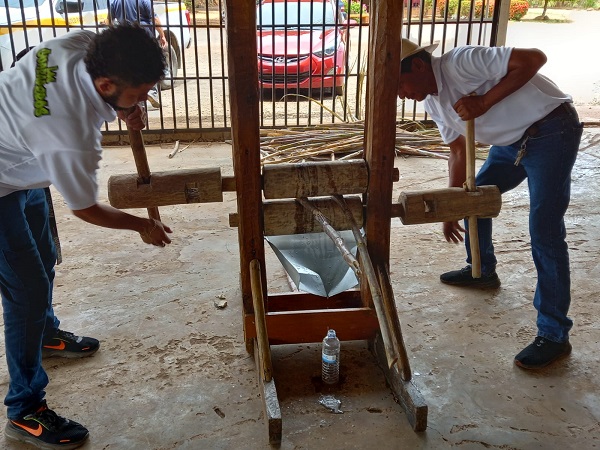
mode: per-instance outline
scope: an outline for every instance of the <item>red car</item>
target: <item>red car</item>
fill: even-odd
[[[348,25],[335,0],[264,0],[257,6],[257,34],[259,86],[265,90],[272,89],[322,91],[330,90],[335,94],[340,94],[345,81],[347,50]]]

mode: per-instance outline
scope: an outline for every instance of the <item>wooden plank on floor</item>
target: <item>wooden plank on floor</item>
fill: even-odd
[[[390,369],[387,364],[387,360],[381,337],[378,333],[376,338],[368,342],[371,351],[375,356],[385,376],[388,383],[394,394],[396,399],[403,408],[414,431],[419,432],[426,431],[427,425],[428,407],[422,395],[412,381],[404,381],[399,372],[396,364]]]
[[[266,382],[261,375],[258,346],[255,338],[254,340],[254,354],[258,380],[261,397],[263,401],[263,407],[265,418],[265,423],[267,428],[269,443],[273,445],[277,445],[281,443],[282,437],[282,423],[281,410],[279,404],[274,378],[272,377],[270,381]]]

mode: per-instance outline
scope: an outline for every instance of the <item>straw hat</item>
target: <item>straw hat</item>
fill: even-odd
[[[401,55],[401,60],[406,58],[423,50],[424,50],[430,53],[438,47],[438,42],[435,42],[429,45],[422,47],[405,38],[402,38]]]

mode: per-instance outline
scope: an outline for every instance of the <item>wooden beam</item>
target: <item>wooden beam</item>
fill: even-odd
[[[262,209],[264,228],[264,234],[268,236],[322,232],[321,226],[312,213],[299,204],[293,198],[283,200],[268,200],[263,202]],[[331,198],[315,198],[313,202],[330,220],[336,230],[346,230],[351,228],[351,224],[337,206]],[[345,197],[355,221],[363,226],[363,205],[360,196]],[[239,216],[235,214],[229,214],[229,225],[234,227],[239,225]]]
[[[397,97],[399,74],[403,2],[396,0],[379,0],[371,2],[367,88],[367,113],[365,123],[365,156],[369,169],[369,185],[366,198],[366,240],[373,265],[386,267],[389,261],[390,245],[390,221],[395,153]]]
[[[403,408],[414,431],[419,432],[426,431],[427,425],[428,407],[422,395],[412,381],[404,381],[399,373],[397,365],[390,368],[387,367],[387,362],[381,336],[377,334],[377,337],[369,343],[371,352],[373,353],[385,375],[389,385],[395,395],[397,400]]]
[[[153,172],[149,183],[141,183],[137,174],[124,174],[110,176],[108,183],[108,195],[110,204],[118,209],[135,208],[146,208],[179,204],[218,202],[223,202],[222,183],[220,168],[181,169],[172,171]]]
[[[368,182],[368,171],[366,163],[362,158],[357,160],[309,162],[290,164],[280,164],[268,165],[263,168],[263,186],[265,199],[295,198],[322,196],[336,194],[343,195],[365,193]]]
[[[253,297],[253,301],[255,324],[255,329],[257,337],[255,341],[257,344],[259,352],[258,357],[260,364],[258,368],[261,374],[262,379],[266,382],[271,381],[272,375],[272,370],[271,355],[266,325],[264,305],[265,301],[261,283],[261,270],[260,265],[257,260],[253,260],[250,265],[251,285]]]
[[[267,311],[272,312],[295,311],[329,309],[358,308],[363,306],[359,289],[351,289],[327,298],[304,292],[298,292],[278,293],[270,294],[267,301]]]
[[[392,217],[399,217],[404,225],[462,220],[468,216],[474,216],[488,218],[497,217],[501,209],[502,199],[498,186],[479,186],[475,192],[469,192],[462,188],[454,187],[435,190],[421,191],[401,192],[399,198],[399,208],[392,207]]]
[[[366,205],[366,237],[369,252],[374,267],[389,268],[391,203],[396,122],[397,96],[400,61],[403,3],[397,0],[380,0],[371,2],[370,23],[367,100],[367,112],[365,124],[365,157],[369,166],[370,177]],[[427,406],[415,386],[409,381],[403,381],[396,364],[389,369],[381,337],[377,334],[377,338],[370,341],[372,348],[389,383],[403,407],[415,431],[425,431],[427,424]],[[369,295],[365,287],[366,283],[361,282],[361,291],[364,296]]]
[[[266,322],[270,345],[322,342],[321,341],[329,328],[335,329],[340,340],[365,340],[372,339],[380,328],[374,310],[370,308],[349,308],[347,309],[313,310],[266,313]],[[245,320],[246,339],[252,339],[256,337],[255,330],[255,318],[253,314],[246,314]]]
[[[256,34],[256,0],[226,0],[229,88],[233,153],[233,160],[239,220],[238,235],[240,258],[240,274],[241,290],[244,312],[249,314],[253,309],[249,267],[252,260],[257,259],[263,268],[265,262],[262,217],[262,201],[260,167],[259,104]],[[262,285],[266,294],[266,275],[262,272]],[[246,337],[247,349],[250,343]]]
[[[410,365],[406,348],[403,338],[394,296],[387,268],[377,267],[377,274],[382,291],[383,301],[389,328],[391,332],[398,356],[398,369],[404,381],[409,381],[412,376]]]

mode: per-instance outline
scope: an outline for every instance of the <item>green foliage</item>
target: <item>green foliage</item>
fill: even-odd
[[[472,0],[438,0],[436,7],[437,16],[443,18],[446,13],[446,3],[448,3],[448,17],[454,17],[458,14],[459,6],[460,4],[460,16],[465,17],[470,16]],[[492,1],[489,0],[485,2],[481,0],[476,0],[474,6],[473,17],[477,18],[481,17],[482,6],[484,7],[485,17],[492,17],[494,5]]]
[[[366,12],[366,6],[362,4],[361,0],[344,0],[344,5],[346,13],[351,14],[359,14],[362,12]]]
[[[581,3],[581,7],[584,9],[599,9],[600,7],[600,2],[597,0],[582,0]]]
[[[553,8],[560,9],[564,8],[583,9],[598,9],[600,6],[600,1],[596,0],[548,0],[548,8],[553,9]],[[530,0],[530,7],[535,8],[543,8],[544,6],[545,0]]]
[[[442,18],[450,18],[455,17],[458,13],[460,4],[460,13],[461,17],[468,17],[471,13],[471,9],[473,0],[438,0],[436,6],[436,16]],[[482,14],[482,9],[485,18],[491,18],[494,13],[494,3],[490,0],[474,0],[473,9],[473,18],[480,18]],[[527,0],[511,0],[509,16],[509,20],[520,20],[527,12],[529,8],[529,4]],[[448,3],[448,10],[446,15],[446,3]]]

